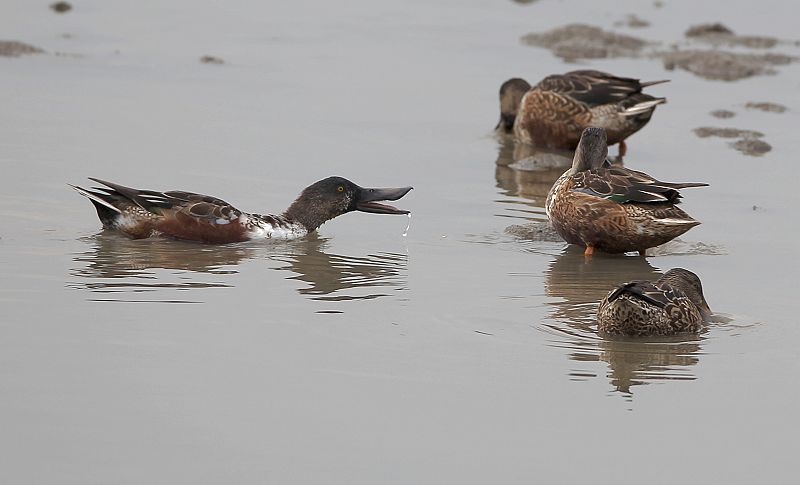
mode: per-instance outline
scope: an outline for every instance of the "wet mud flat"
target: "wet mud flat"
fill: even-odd
[[[32,45],[17,41],[0,40],[0,57],[18,57],[26,55],[41,54],[46,52],[42,49]]]
[[[764,134],[758,131],[733,128],[707,127],[700,127],[693,130],[696,135],[701,138],[717,137],[727,139],[737,139],[729,144],[730,146],[743,154],[751,156],[759,156],[769,152],[772,148],[770,144],[762,140]]]
[[[765,50],[780,46],[798,47],[799,43],[765,36],[738,35],[723,25],[718,23],[692,26],[685,33],[685,42],[674,42],[667,51],[661,43],[584,24],[571,24],[545,32],[527,34],[520,39],[523,44],[545,48],[567,62],[575,62],[582,59],[594,59],[626,57],[630,58],[645,57],[661,59],[666,70],[682,69],[709,80],[733,81],[759,75],[775,74],[777,66],[783,66],[797,61],[797,56],[775,52],[737,52],[721,50],[717,47],[738,47]],[[715,47],[711,49],[698,48],[698,44]]]

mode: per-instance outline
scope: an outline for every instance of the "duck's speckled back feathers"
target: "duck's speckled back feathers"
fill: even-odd
[[[545,78],[537,84],[536,88],[566,95],[589,106],[597,106],[610,103],[625,102],[630,105],[657,98],[641,93],[644,87],[667,82],[667,80],[645,82],[632,78],[620,77],[596,70],[575,70],[562,75],[552,75]]]
[[[597,314],[599,330],[606,333],[634,336],[657,335],[669,335],[686,332],[696,332],[700,330],[705,319],[712,314],[704,298],[700,281],[696,274],[681,268],[676,268],[670,270],[656,282],[636,281],[626,283],[609,292],[598,308]]]
[[[707,183],[672,183],[660,181],[644,173],[619,166],[609,166],[596,168],[576,173],[573,177],[573,190],[608,199],[620,203],[638,202],[645,203],[667,202],[677,204],[682,197],[678,189],[707,186]]]
[[[605,138],[602,128],[586,128],[576,150],[572,166],[556,181],[548,194],[545,206],[546,212],[554,228],[568,243],[582,245],[587,248],[587,254],[591,254],[595,248],[612,253],[635,251],[642,253],[648,248],[657,246],[677,237],[699,223],[676,206],[681,197],[680,188],[706,186],[704,183],[672,183],[659,181],[645,173],[606,163],[607,148],[601,143]]]
[[[666,98],[657,98],[641,92],[643,88],[668,81],[641,82],[637,79],[621,77],[594,70],[579,70],[562,74],[548,76],[527,92],[520,102],[513,129],[515,137],[521,141],[543,147],[559,149],[574,149],[577,145],[583,130],[591,126],[604,128],[608,133],[608,144],[619,143],[646,125],[658,105],[666,102]]]

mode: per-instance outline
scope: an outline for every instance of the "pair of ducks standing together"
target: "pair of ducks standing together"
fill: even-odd
[[[679,189],[707,184],[681,184],[660,182],[646,174],[608,163],[608,144],[620,143],[620,154],[625,154],[624,140],[647,124],[656,106],[666,100],[641,93],[642,88],[665,81],[645,83],[596,71],[576,71],[546,78],[533,88],[520,78],[507,81],[500,89],[501,119],[497,129],[514,133],[518,140],[545,147],[576,149],[572,166],[554,183],[546,202],[546,212],[557,232],[568,242],[585,246],[587,257],[597,250],[614,253],[645,250],[673,239],[699,223],[676,206],[680,198]],[[400,199],[412,188],[363,188],[341,177],[329,177],[307,187],[287,210],[279,215],[264,215],[242,212],[221,199],[189,192],[140,190],[92,178],[104,187],[88,189],[72,186],[93,203],[104,228],[117,230],[135,239],[159,236],[210,243],[226,243],[275,238],[286,239],[303,237],[334,217],[353,211],[387,214],[409,214],[405,211],[379,202]],[[599,329],[611,334],[658,335],[698,331],[710,311],[703,297],[699,278],[689,271],[679,268],[670,270],[656,282],[630,282],[613,289],[598,307]]]

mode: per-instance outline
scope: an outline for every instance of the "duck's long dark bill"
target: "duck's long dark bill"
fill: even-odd
[[[404,187],[402,188],[360,188],[356,205],[358,211],[382,214],[408,214],[409,211],[398,209],[389,205],[379,203],[378,201],[397,200],[401,198],[410,191],[413,187]]]

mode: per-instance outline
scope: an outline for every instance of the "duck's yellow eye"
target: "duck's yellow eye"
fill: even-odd
[[[344,192],[344,187],[342,186],[338,186],[337,189],[337,191],[341,193],[342,192]]]

